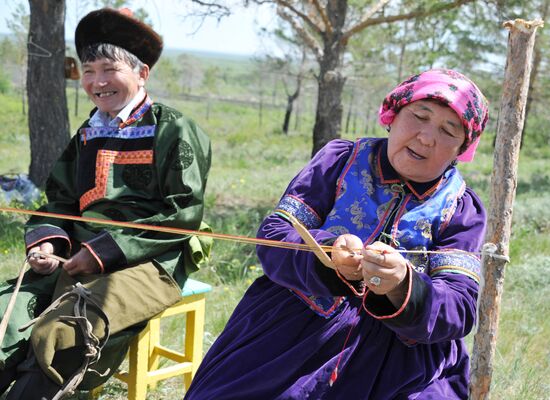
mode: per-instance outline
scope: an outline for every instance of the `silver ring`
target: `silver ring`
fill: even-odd
[[[369,279],[369,283],[375,286],[379,286],[381,283],[381,278],[377,276],[373,276]]]

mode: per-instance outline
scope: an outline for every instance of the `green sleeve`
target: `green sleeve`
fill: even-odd
[[[38,211],[67,215],[79,215],[78,197],[75,192],[75,181],[76,161],[78,158],[78,135],[75,135],[54,166],[47,180],[45,190],[48,201],[48,203],[40,207]],[[55,246],[57,255],[66,255],[70,250],[70,241],[69,237],[73,225],[72,221],[56,218],[32,216],[25,226],[25,241],[27,249],[35,245],[45,241],[51,241]]]

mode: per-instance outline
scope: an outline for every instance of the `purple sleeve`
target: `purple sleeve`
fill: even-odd
[[[299,174],[292,180],[281,199],[276,211],[291,205],[294,209],[293,215],[297,217],[308,229],[317,242],[323,243],[335,238],[333,234],[319,229],[328,213],[332,210],[335,198],[336,184],[342,170],[350,155],[353,148],[353,142],[342,140],[333,140],[321,149]],[[259,245],[256,250],[266,275],[273,281],[285,287],[296,289],[310,295],[321,296],[331,296],[336,294],[333,287],[327,286],[327,274],[333,274],[334,285],[338,286],[342,284],[332,270],[320,265],[315,255],[310,252],[284,249]],[[303,243],[302,239],[282,213],[275,212],[267,217],[262,223],[257,234],[258,238],[294,243]]]
[[[396,314],[396,310],[385,296],[368,295],[366,303],[367,309],[377,318],[382,319],[406,344],[423,343],[431,343],[462,338],[470,332],[475,322],[477,297],[479,285],[472,270],[479,272],[480,261],[477,256],[455,253],[447,255],[437,254],[430,257],[430,273],[419,273],[412,270],[412,282],[410,286],[410,297],[403,310],[393,317],[388,317]],[[458,202],[457,208],[447,228],[439,236],[432,250],[461,250],[471,252],[479,252],[484,238],[486,223],[486,213],[481,201],[472,190],[468,189]]]

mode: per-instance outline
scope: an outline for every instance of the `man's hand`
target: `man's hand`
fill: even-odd
[[[36,273],[43,275],[48,275],[52,273],[56,270],[59,265],[59,261],[55,259],[48,257],[42,256],[37,254],[30,257],[28,260],[32,270]],[[54,247],[52,243],[48,242],[44,242],[37,246],[31,248],[28,253],[31,255],[35,252],[39,251],[48,254],[54,254]]]
[[[100,273],[101,269],[97,261],[90,252],[89,250],[83,247],[72,257],[63,264],[63,268],[66,270],[68,274],[72,276],[77,275],[88,275]]]

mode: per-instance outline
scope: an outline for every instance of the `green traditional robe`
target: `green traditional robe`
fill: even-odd
[[[203,222],[203,197],[211,159],[210,140],[195,123],[170,107],[150,102],[148,96],[128,119],[118,127],[91,127],[88,120],[80,128],[54,167],[46,185],[47,203],[39,211],[61,214],[196,230],[209,230]],[[212,241],[196,237],[52,218],[33,217],[27,222],[25,239],[27,250],[47,240],[54,244],[56,254],[65,257],[75,254],[84,245],[101,265],[102,273],[77,279],[92,289],[99,299],[113,299],[104,308],[111,322],[111,337],[96,368],[100,372],[111,367],[111,374],[124,358],[130,339],[143,327],[146,320],[179,299],[179,287],[183,286],[187,278],[209,254]],[[76,329],[58,321],[51,314],[39,321],[32,331],[18,332],[17,328],[37,314],[56,296],[64,292],[74,282],[64,273],[42,277],[29,270],[15,309],[0,355],[0,363],[7,368],[19,363],[25,355],[26,344],[30,336],[39,363],[50,377],[58,382],[67,379],[79,362],[78,352],[82,350]],[[0,310],[5,308],[13,283],[0,287]],[[80,388],[90,388],[100,384],[109,377],[88,376]],[[101,335],[103,326],[100,320],[93,332]],[[69,330],[68,336],[75,338],[75,348],[65,339]]]

